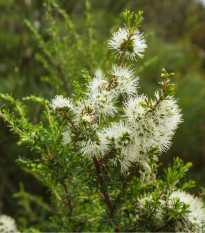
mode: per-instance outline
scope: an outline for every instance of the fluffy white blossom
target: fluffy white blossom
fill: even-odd
[[[147,161],[146,160],[142,160],[140,163],[141,167],[140,165],[140,169],[139,171],[141,175],[140,179],[143,183],[144,180],[148,182],[150,181],[151,177],[151,168]]]
[[[94,117],[93,112],[94,111],[93,108],[88,100],[84,99],[80,100],[82,101],[77,101],[74,107],[73,108],[73,117],[72,119],[75,124],[79,124],[80,122],[82,123],[83,121],[88,123],[93,121]]]
[[[135,77],[133,69],[130,67],[123,67],[115,65],[112,68],[111,74],[116,77],[115,78],[113,82],[115,87],[115,89],[116,91],[123,94],[126,93],[129,95],[134,95],[136,94],[136,90],[138,83],[139,78],[137,77]]]
[[[67,110],[72,109],[73,106],[71,100],[69,98],[65,98],[61,95],[57,95],[51,102],[50,104],[53,109],[56,110]]]
[[[88,114],[84,114],[82,117],[82,120],[89,123],[92,122],[93,118],[93,116]]]
[[[116,109],[115,102],[115,98],[116,94],[112,91],[103,90],[99,92],[89,93],[88,94],[88,102],[92,109],[97,112],[97,113],[105,116],[109,115],[114,116],[117,111]]]
[[[63,145],[67,145],[67,144],[71,143],[71,132],[68,130],[64,131],[62,134],[63,138],[62,143]]]
[[[18,233],[18,232],[15,221],[14,219],[6,215],[0,215],[0,232],[5,233]]]
[[[96,133],[96,135],[95,139],[90,139],[82,141],[78,143],[80,147],[80,152],[85,156],[90,157],[95,156],[99,157],[103,155],[108,151],[109,147],[107,140],[105,140],[105,139],[100,133]]]
[[[120,28],[118,31],[113,33],[112,37],[108,42],[108,44],[109,48],[114,49],[116,53],[120,56],[121,56],[124,50],[127,43],[128,42],[127,49],[125,53],[125,55],[129,57],[131,59],[135,59],[136,55],[140,57],[143,57],[143,53],[145,49],[147,46],[143,37],[143,34],[140,34],[138,30],[134,31],[134,32],[129,41],[129,43],[128,40],[130,33],[128,28]]]
[[[121,121],[117,123],[112,123],[111,126],[105,129],[104,129],[103,133],[105,138],[111,142],[109,143],[114,143],[115,148],[123,150],[123,149],[131,144],[132,137],[132,133],[130,129],[126,126],[124,122]]]
[[[160,137],[160,142],[159,147],[160,147],[162,151],[168,149],[171,143],[172,136],[173,136],[178,126],[182,121],[182,117],[181,112],[177,104],[176,100],[173,99],[173,97],[169,96],[168,97],[160,102],[157,106],[154,112],[154,120],[157,126]],[[157,92],[156,95],[157,99],[159,99],[159,95]]]
[[[108,82],[106,78],[102,75],[103,76],[99,75],[97,76],[91,80],[91,81],[88,86],[89,91],[92,93],[99,92],[101,90],[105,90],[108,86]]]
[[[145,159],[140,155],[140,151],[137,138],[136,137],[137,134],[133,131],[133,128],[129,126],[126,122],[121,121],[116,123],[112,123],[109,127],[103,129],[101,133],[101,137],[104,137],[104,142],[105,140],[108,145],[110,145],[110,149],[114,148],[119,152],[117,156],[113,159],[110,161],[112,165],[117,165],[117,161],[119,161],[121,165],[121,169],[124,174],[129,168],[132,164],[132,162],[139,162]]]
[[[102,77],[103,75],[103,70],[101,68],[97,68],[99,69],[96,69],[94,74],[95,74],[96,77]]]
[[[135,97],[137,98],[131,98],[125,105],[124,112],[125,110],[125,116],[130,125],[134,128],[133,129],[135,137],[135,151],[140,151],[147,152],[152,148],[158,146],[158,144],[155,137],[153,136],[158,132],[154,121],[152,113],[147,112],[149,109],[147,105],[147,99],[148,98],[143,95],[139,96]],[[133,159],[136,157],[133,155],[129,157]]]
[[[194,232],[202,232],[202,227],[205,223],[205,208],[202,200],[187,193],[183,191],[177,191],[173,192],[170,196],[168,202],[168,207],[172,209],[174,201],[178,200],[188,205],[189,205],[188,210],[191,211],[184,216],[187,223],[193,230],[194,228]],[[166,200],[159,199],[160,204],[157,209],[156,211],[156,215],[155,216],[157,220],[163,221],[165,214],[166,216],[166,211],[167,205],[165,201]],[[140,208],[143,209],[145,208],[146,201],[150,202],[154,201],[151,195],[150,196],[146,196],[142,198],[139,198],[138,201]],[[178,220],[175,226],[175,232],[182,232],[186,231],[186,229],[184,225],[179,221]]]
[[[165,209],[161,207],[164,207],[166,205],[165,201],[161,199],[159,199],[160,204],[156,210],[154,211],[156,211],[154,215],[153,216],[156,220],[157,218],[157,221],[163,222],[163,217],[165,213],[164,210]],[[153,198],[151,193],[143,197],[138,199],[139,206],[141,209],[145,209],[146,202],[153,202]]]
[[[121,159],[123,160],[119,159],[121,167],[121,172],[124,174],[126,174],[129,170],[131,166],[132,165],[130,161],[126,159]]]
[[[125,105],[124,109],[127,120],[135,129],[137,139],[139,147],[138,149],[146,153],[154,147],[158,147],[159,151],[163,151],[167,150],[170,146],[172,137],[178,125],[181,121],[181,114],[176,102],[172,97],[168,97],[164,100],[159,103],[153,111],[148,104],[148,98],[143,95],[134,97],[130,99]],[[160,97],[156,94],[157,100]]]
[[[178,124],[182,122],[182,117],[181,112],[177,104],[177,102],[172,96],[168,96],[168,97],[160,102],[160,104],[158,104],[154,112],[155,114],[155,116],[158,122],[162,127],[166,125],[166,131],[167,129],[170,133],[175,131],[178,126]],[[159,92],[156,92],[155,95],[156,99],[159,99]]]
[[[173,200],[179,199],[179,201],[189,205],[189,207],[190,213],[187,213],[186,218],[186,220],[195,226],[195,228],[199,228],[203,226],[205,223],[205,209],[202,200],[187,193],[183,191],[175,191],[170,195],[169,202],[170,207],[172,206],[173,202]]]
[[[137,95],[138,76],[136,77],[132,67],[113,65],[110,73],[112,76],[111,82],[107,79],[101,70],[97,70],[95,76],[86,86],[86,92],[83,99],[72,103],[70,99],[60,96],[56,96],[51,102],[52,109],[63,110],[73,109],[70,113],[71,121],[77,128],[86,132],[79,139],[76,145],[79,145],[81,153],[86,156],[101,156],[110,150],[114,148],[116,157],[110,159],[111,164],[116,164],[120,163],[122,172],[126,172],[134,163],[140,164],[141,169],[140,171],[142,179],[148,179],[150,172],[149,161],[150,163],[150,156],[156,156],[151,152],[154,150],[160,153],[166,150],[170,147],[173,135],[179,124],[182,120],[180,111],[176,101],[173,97],[168,96],[163,100],[157,91],[153,100],[143,95]],[[124,51],[126,56],[134,60],[136,56],[142,57],[144,51],[147,46],[142,34],[137,30],[131,31],[127,28],[120,28],[117,32],[113,33],[112,37],[108,42],[110,48],[114,50],[120,57]],[[65,130],[63,134],[63,144],[69,144],[71,141],[70,132]],[[117,107],[118,94],[122,94],[124,98],[124,105],[123,110]],[[117,121],[112,122],[111,117],[116,117]],[[115,116],[122,111],[122,115]],[[110,119],[105,119],[110,115]],[[103,124],[106,124],[103,129]]]
[[[143,118],[144,118],[146,112],[148,108],[146,103],[147,99],[148,98],[143,95],[133,98],[129,99],[125,104],[124,110],[127,118],[130,123],[134,126],[136,126],[136,123]]]
[[[203,7],[205,7],[205,0],[195,0],[202,4]]]

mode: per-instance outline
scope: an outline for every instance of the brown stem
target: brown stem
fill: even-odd
[[[172,222],[172,220],[169,221],[163,224],[154,230],[154,232],[158,232],[168,225],[168,224]]]
[[[102,168],[99,161],[95,155],[93,158],[93,159],[97,174],[100,185],[101,186],[104,198],[105,201],[109,209],[111,216],[112,214],[112,207],[109,195],[108,194],[107,190],[104,183],[103,173]]]
[[[113,206],[112,210],[112,214],[114,214],[115,211],[118,203],[127,186],[127,185],[131,180],[133,176],[135,171],[135,167],[133,167],[130,173],[127,177],[124,184],[123,185],[122,189],[118,195],[118,196]]]
[[[117,66],[119,67],[119,65],[120,67],[123,60],[125,54],[130,40],[134,33],[133,29],[130,33],[130,34],[127,41],[124,49],[121,55]],[[112,79],[111,79],[109,84],[107,90],[110,91],[112,83],[113,83],[114,79],[114,78],[117,76],[113,75]]]
[[[167,79],[165,79],[164,82],[162,89],[162,95],[156,103],[154,107],[152,106],[149,107],[153,110],[158,106],[156,105],[160,105],[159,104],[164,98],[164,93],[166,89],[166,85]]]
[[[144,225],[144,222],[139,224],[134,228],[129,232],[136,232],[138,228]]]
[[[104,160],[113,152],[115,152],[115,148],[114,148],[109,151],[100,159],[99,160],[100,163]]]
[[[114,231],[116,232],[120,232],[120,230],[117,226]]]
[[[103,170],[101,166],[100,162],[95,155],[93,158],[94,163],[97,173],[99,182],[102,189],[103,195],[103,197],[107,205],[110,212],[111,216],[113,216],[116,210],[117,205],[123,193],[134,174],[135,168],[133,167],[130,173],[127,177],[121,191],[120,192],[113,206],[112,206],[109,195],[108,194],[106,187],[104,183],[104,179],[102,175],[103,175]],[[118,225],[115,229],[115,232],[120,232]]]
[[[77,131],[77,129],[73,122],[72,122],[66,113],[64,115],[74,129]]]
[[[151,172],[153,180],[154,183],[157,189],[159,190],[159,186],[158,186],[154,172],[152,166],[151,168]]]
[[[67,200],[67,205],[68,205],[71,212],[72,213],[73,212],[73,208],[74,208],[71,203],[71,198],[68,192],[68,189],[66,184],[64,180],[62,180],[61,183],[62,183],[66,194]]]
[[[184,225],[188,232],[189,233],[193,233],[188,227],[185,221],[183,219],[182,221],[183,225]]]
[[[71,127],[73,127],[77,132],[77,128],[74,124],[69,117],[67,113],[64,113],[54,110],[51,111],[55,112],[60,115],[64,117],[68,120],[71,125]],[[49,109],[49,107],[46,108]]]
[[[107,191],[107,189],[104,182],[103,171],[102,167],[97,157],[95,156],[94,155],[93,159],[97,174],[100,185],[102,190],[103,196],[104,199],[107,205],[110,212],[111,217],[114,213],[113,209],[109,195]],[[117,226],[114,231],[116,232],[120,232],[119,227]]]

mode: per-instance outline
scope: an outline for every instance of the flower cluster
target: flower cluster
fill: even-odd
[[[18,232],[15,221],[14,219],[6,215],[0,215],[0,232],[5,233],[18,233]]]
[[[121,163],[122,172],[126,172],[134,164],[138,163],[144,172],[141,171],[142,177],[150,171],[149,164],[150,158],[154,159],[151,152],[154,150],[159,154],[170,147],[172,137],[178,125],[181,121],[181,114],[176,101],[171,95],[165,95],[166,85],[169,81],[169,74],[163,74],[166,78],[163,84],[163,89],[162,94],[156,92],[153,100],[144,95],[138,95],[137,92],[139,77],[135,73],[132,67],[121,64],[123,57],[127,56],[132,59],[137,56],[142,57],[144,51],[147,46],[143,37],[137,29],[125,28],[120,28],[118,32],[114,33],[111,39],[108,41],[108,45],[118,53],[120,57],[120,63],[112,65],[111,69],[105,76],[102,72],[97,72],[95,77],[89,81],[86,85],[84,96],[81,100],[74,102],[67,98],[60,96],[56,96],[51,102],[51,108],[56,111],[65,113],[66,110],[72,124],[71,127],[77,129],[77,132],[82,131],[78,136],[78,140],[75,144],[83,155],[89,157],[95,156],[98,157],[103,157],[111,151],[113,156],[108,158],[111,165]],[[63,134],[63,144],[73,144],[70,135],[72,130],[66,130]],[[119,95],[123,96],[123,101],[120,101]]]
[[[117,32],[113,33],[113,34],[112,38],[108,41],[108,46],[112,49],[113,49],[115,53],[119,56],[123,55],[123,51],[127,57],[133,60],[134,58],[135,60],[137,54],[139,57],[143,57],[143,53],[147,46],[143,37],[143,33],[142,35],[138,30],[133,30],[131,35],[130,32],[128,28],[120,28]],[[124,52],[125,47],[127,47],[127,50]]]
[[[55,110],[68,110],[72,108],[72,104],[70,100],[67,98],[62,97],[64,96],[58,95],[52,100],[51,105],[51,107]]]
[[[181,217],[175,221],[175,232],[182,232],[186,231],[186,230],[185,224],[196,231],[194,232],[202,232],[200,231],[205,225],[205,207],[202,200],[198,198],[193,196],[186,192],[177,190],[171,193],[167,202],[163,199],[159,199],[159,204],[155,212],[154,217],[159,221],[160,221],[162,224],[167,212],[167,208],[169,209],[173,209],[175,212],[175,204],[178,200],[181,204],[178,213],[182,212],[183,204],[189,205],[188,206],[187,212],[184,216],[184,224],[183,224]],[[145,208],[146,202],[153,202],[152,196],[150,195],[151,196],[146,196],[138,200],[139,206],[142,210]]]
[[[193,225],[196,231],[197,231],[204,226],[205,226],[205,207],[202,200],[187,193],[183,191],[174,191],[170,196],[169,204],[171,208],[173,204],[173,201],[179,200],[180,202],[184,203],[189,206],[188,209],[190,212],[186,214],[185,218],[188,224]],[[176,226],[179,227],[179,226],[180,225]]]

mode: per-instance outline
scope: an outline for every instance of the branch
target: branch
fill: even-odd
[[[164,79],[164,83],[162,89],[162,95],[153,107],[151,104],[150,109],[154,110],[160,103],[164,98],[164,93],[166,89],[167,79]]]
[[[100,163],[106,159],[112,152],[115,152],[115,148],[113,148],[109,151],[100,159],[99,160]]]
[[[133,176],[135,171],[135,167],[133,167],[130,173],[127,177],[123,186],[122,189],[118,195],[118,196],[113,206],[112,210],[112,214],[114,214],[115,211],[118,203],[127,186],[128,184],[131,180]]]
[[[52,109],[52,111],[66,118],[71,125],[71,127],[75,129],[76,132],[77,130],[77,128],[74,124],[69,117],[67,113],[62,113],[58,111]]]
[[[64,189],[66,193],[67,201],[67,203],[72,214],[74,208],[71,203],[71,198],[68,192],[68,189],[66,184],[64,180],[61,181],[61,182],[63,185]]]
[[[66,116],[66,118],[74,129],[77,131],[77,129],[73,122],[71,120],[68,116],[69,115],[65,113],[64,116],[65,118]]]
[[[174,220],[171,220],[163,224],[154,230],[154,232],[158,232],[168,225],[168,224],[172,222]]]
[[[183,225],[184,225],[188,232],[189,233],[193,233],[188,227],[185,221],[183,219],[182,221]]]
[[[93,158],[93,159],[97,174],[100,185],[101,186],[104,198],[105,201],[109,209],[111,216],[112,214],[112,207],[109,195],[108,194],[106,187],[104,183],[103,173],[102,168],[99,161],[95,155]]]
[[[121,55],[117,66],[119,66],[117,67],[121,66],[122,62],[128,46],[130,40],[134,33],[134,31],[133,29],[130,33],[130,34],[127,41],[124,49]],[[115,77],[117,76],[113,75],[112,79],[111,79],[109,84],[107,90],[110,91],[111,87],[112,84],[114,79],[115,79]]]

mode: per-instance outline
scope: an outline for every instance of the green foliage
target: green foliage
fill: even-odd
[[[167,184],[170,186],[175,186],[179,181],[185,174],[185,173],[192,165],[191,163],[187,163],[184,167],[183,164],[183,163],[178,157],[174,159],[174,163],[173,167],[168,167],[167,171],[165,171],[165,179],[167,180]]]
[[[133,29],[136,30],[139,26],[141,22],[142,22],[144,18],[142,17],[143,11],[140,11],[136,14],[133,13],[135,12],[130,12],[129,10],[125,10],[123,13],[123,16],[125,20],[126,24],[127,27],[128,25],[129,30]],[[133,22],[134,20],[134,24]]]

